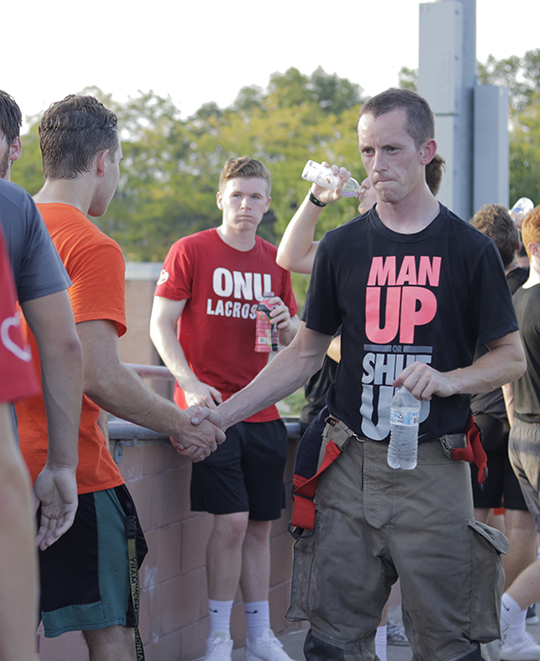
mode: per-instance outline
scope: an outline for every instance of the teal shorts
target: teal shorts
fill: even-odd
[[[41,614],[46,637],[55,637],[69,631],[80,631],[105,628],[117,625],[134,628],[135,622],[128,572],[128,548],[125,524],[126,513],[136,514],[134,505],[125,484],[112,489],[79,495],[79,505],[74,524],[58,541],[45,551],[39,553],[41,593]],[[137,517],[137,552],[139,567],[148,549]]]

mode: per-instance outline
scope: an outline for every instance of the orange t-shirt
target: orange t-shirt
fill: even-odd
[[[71,205],[59,204],[39,204],[39,209],[73,284],[68,290],[76,323],[95,320],[110,320],[116,324],[119,337],[126,332],[125,303],[125,263],[119,245],[103,233],[81,212]],[[77,471],[78,492],[82,494],[117,487],[124,481],[108,449],[106,440],[97,423],[101,409],[84,394],[83,398],[79,436],[79,463]],[[21,451],[34,481],[44,465],[47,457],[47,431],[46,414],[42,395],[21,402],[17,406],[18,425]],[[27,326],[26,328],[38,376],[41,375],[36,341]]]

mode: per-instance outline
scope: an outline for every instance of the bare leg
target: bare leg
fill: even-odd
[[[540,600],[540,560],[538,560],[524,570],[506,591],[517,603],[522,610],[535,603]]]
[[[1,528],[0,543],[1,570],[0,575],[0,659],[7,661],[28,661],[36,659],[35,650],[36,613],[38,608],[37,589],[37,554],[34,540],[36,534],[31,502],[31,490],[28,475],[14,441],[11,413],[8,403],[0,403],[0,524]]]
[[[534,519],[529,511],[515,510],[506,510],[505,518],[506,524],[506,534],[508,538],[510,546],[508,555],[503,556],[504,567],[506,576],[505,585],[505,592],[516,579],[521,572],[536,560],[537,548],[537,534]]]
[[[242,569],[242,549],[248,525],[248,512],[243,512],[214,516],[214,527],[208,544],[206,558],[206,565],[208,580],[208,598],[218,601],[226,601],[234,599],[239,582]]]
[[[83,635],[88,646],[90,654],[90,661],[136,661],[135,642],[134,629],[121,626],[114,626],[108,628],[93,630],[83,631]]]
[[[270,575],[270,541],[271,521],[253,521],[249,520],[244,541],[242,555],[242,567],[240,581],[244,602],[263,601],[268,600]]]

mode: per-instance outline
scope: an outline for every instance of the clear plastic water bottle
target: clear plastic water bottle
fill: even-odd
[[[340,177],[332,172],[331,168],[315,162],[309,159],[303,171],[302,178],[330,190],[334,190],[340,182]],[[350,178],[343,187],[343,195],[347,197],[358,197],[362,191],[362,186],[355,179]]]
[[[403,385],[396,393],[391,401],[390,418],[390,440],[388,448],[387,461],[389,466],[394,469],[401,468],[405,470],[413,470],[417,464],[419,417],[421,402],[412,395]]]
[[[518,223],[520,227],[525,217],[534,207],[534,203],[529,198],[523,197],[516,202],[510,211],[510,214]]]

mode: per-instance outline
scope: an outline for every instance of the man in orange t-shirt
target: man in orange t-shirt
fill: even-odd
[[[117,186],[122,155],[115,115],[91,96],[70,96],[48,108],[39,127],[46,183],[35,199],[73,283],[69,292],[84,357],[84,392],[79,435],[79,466],[77,472],[79,505],[74,525],[58,542],[40,554],[41,586],[41,612],[46,636],[53,637],[68,631],[81,630],[89,648],[91,659],[135,660],[136,656],[135,636],[136,616],[131,599],[125,526],[127,516],[136,515],[134,505],[109,451],[98,421],[101,408],[123,418],[178,439],[173,445],[195,462],[210,454],[225,437],[207,418],[213,418],[210,411],[199,414],[198,421],[202,421],[194,435],[190,416],[146,387],[140,378],[119,360],[118,337],[126,331],[124,296],[124,261],[119,246],[96,227],[85,215],[100,216],[104,214]],[[35,398],[18,406],[21,448],[34,479],[45,459],[47,443],[43,399]],[[137,550],[140,564],[147,550],[138,519]]]

